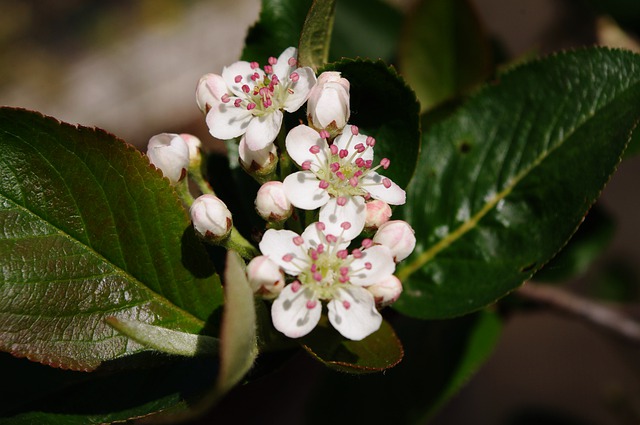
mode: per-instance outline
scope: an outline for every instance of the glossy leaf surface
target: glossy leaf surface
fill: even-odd
[[[218,277],[203,248],[194,235],[185,212],[169,183],[137,150],[103,131],[65,124],[32,112],[5,108],[0,111],[0,259],[2,273],[0,283],[0,350],[49,365],[78,370],[92,370],[104,362],[140,351],[144,348],[118,333],[104,322],[105,317],[114,316],[192,333],[201,332],[210,315],[223,303]]]
[[[308,66],[316,70],[328,61],[329,51],[335,11],[335,0],[315,0],[310,8],[300,35],[298,61],[301,66]]]
[[[616,167],[628,140],[630,130],[640,114],[640,56],[628,52],[604,49],[586,49],[557,55],[519,67],[502,76],[497,83],[479,92],[452,116],[426,129],[423,136],[423,147],[416,176],[408,190],[409,203],[402,210],[404,218],[414,226],[418,242],[414,254],[401,265],[398,274],[404,284],[405,291],[394,307],[406,314],[424,318],[439,318],[461,315],[490,304],[521,284],[563,247],[575,230]]]

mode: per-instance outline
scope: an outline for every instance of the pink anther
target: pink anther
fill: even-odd
[[[235,83],[238,83],[242,81],[242,76],[240,75],[236,75],[234,79]]]
[[[347,197],[341,196],[337,198],[336,203],[340,206],[345,206],[348,200]]]
[[[301,283],[297,280],[293,282],[292,281],[291,288],[294,293],[298,292],[301,287]]]
[[[227,94],[223,94],[225,95],[221,96],[221,101],[224,103],[228,103],[230,100],[230,96]]]
[[[297,82],[299,79],[300,78],[298,73],[294,72],[290,74],[290,78],[293,82]]]
[[[383,178],[382,183],[385,188],[390,188],[392,184],[391,180],[387,178]]]
[[[358,135],[359,133],[359,128],[357,126],[353,125],[351,127],[351,131],[352,135]]]
[[[273,57],[269,57],[268,59],[268,63],[271,65],[275,65],[277,62],[277,58]]]

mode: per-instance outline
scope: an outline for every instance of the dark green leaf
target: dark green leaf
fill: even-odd
[[[631,134],[631,138],[627,148],[625,151],[624,158],[628,159],[639,154],[640,152],[640,128],[636,127]]]
[[[414,94],[392,67],[387,66],[382,61],[356,60],[345,60],[327,65],[322,71],[333,70],[339,71],[350,81],[350,100],[351,114],[350,123],[359,126],[362,133],[375,137],[377,141],[375,148],[376,160],[386,157],[391,160],[391,167],[382,173],[404,188],[413,175],[420,146],[419,106]]]
[[[429,416],[462,386],[489,356],[499,337],[501,325],[495,314],[483,313],[445,321],[423,321],[399,316],[392,323],[405,347],[405,357],[398,365],[382,374],[361,375],[355,380],[353,376],[332,372],[327,373],[310,398],[312,402],[308,409],[310,424],[324,424],[335,420],[336,410],[325,408],[336,400],[349,400],[348,407],[340,410],[340,423],[393,424],[424,424]]]
[[[223,303],[219,279],[204,250],[194,235],[185,212],[172,188],[137,150],[103,131],[68,125],[32,112],[3,108],[0,112],[0,259],[2,273],[0,283],[0,349],[21,357],[59,367],[78,370],[94,370],[102,361],[118,358],[140,351],[144,348],[118,333],[104,322],[105,317],[114,316],[192,333],[201,333],[210,315]]]
[[[3,377],[3,387],[0,391],[0,425],[30,425],[34,424],[73,425],[108,423],[146,416],[160,412],[166,413],[184,411],[215,381],[215,363],[205,358],[193,358],[158,366],[113,373],[98,371],[91,373],[65,371],[14,358],[4,353],[0,353],[0,372]]]
[[[404,28],[400,47],[399,66],[401,73],[416,92],[423,111],[443,101],[459,95],[486,79],[491,72],[492,66],[490,42],[480,24],[474,9],[468,0],[423,0],[409,15],[408,23]]]
[[[628,139],[629,132],[640,113],[640,56],[628,52],[595,48],[557,55],[519,67],[503,75],[498,83],[481,91],[451,117],[429,128],[423,135],[424,144],[415,178],[407,191],[408,202],[402,210],[404,218],[414,226],[418,242],[414,253],[400,268],[398,274],[404,284],[405,291],[394,307],[408,315],[425,318],[440,318],[464,314],[489,304],[518,286],[553,256],[569,239],[615,169]]]
[[[389,63],[395,60],[396,49],[401,27],[403,23],[403,15],[397,10],[382,0],[338,0],[336,8],[336,13],[333,36],[331,42],[330,57],[333,62],[343,58],[353,58],[358,57],[384,60]]]
[[[270,56],[276,57],[288,47],[296,47],[299,43],[299,39],[307,14],[313,0],[263,0],[259,20],[249,31],[245,40],[245,47],[242,54],[242,60],[249,61],[255,61],[264,64]]]
[[[317,328],[309,335],[302,340],[303,347],[315,358],[329,367],[343,372],[356,373],[365,373],[378,372],[395,366],[401,361],[404,354],[402,345],[391,326],[384,320],[380,329],[361,341],[353,341],[343,338],[332,328],[325,323]]]
[[[328,62],[329,48],[333,26],[335,7],[335,0],[314,0],[306,18],[300,37],[298,52],[298,60],[301,66],[308,66],[315,70]]]
[[[596,204],[591,210],[575,234],[568,243],[555,257],[533,276],[533,280],[545,282],[561,281],[578,276],[586,272],[591,264],[604,250],[612,240],[615,229],[613,218],[602,208]]]

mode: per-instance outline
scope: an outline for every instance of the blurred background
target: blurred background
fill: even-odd
[[[0,104],[36,110],[67,122],[103,128],[143,150],[150,136],[162,132],[188,132],[197,135],[212,149],[222,149],[222,144],[211,139],[195,101],[195,85],[202,74],[216,72],[239,58],[247,28],[258,19],[260,0],[0,0]],[[640,349],[579,321],[543,309],[510,316],[495,353],[468,384],[431,422],[435,424],[640,424]],[[599,43],[637,49],[612,19],[633,35],[640,20],[640,2],[568,0],[472,0],[482,21],[506,61],[563,49]],[[613,222],[609,249],[578,279],[569,283],[570,289],[611,302],[625,301],[628,313],[640,318],[637,307],[640,270],[640,195],[640,157],[625,159],[597,204]],[[264,411],[240,408],[249,396],[271,407],[288,395],[271,388],[279,382],[295,385],[298,374],[312,377],[325,372],[310,358],[299,358],[253,390],[239,389],[231,393],[227,403],[216,410],[215,415],[239,423],[302,423],[304,399],[310,396],[304,385],[289,402],[299,407],[265,417]],[[404,14],[412,10],[414,0],[387,1]],[[601,7],[605,3],[608,18]]]

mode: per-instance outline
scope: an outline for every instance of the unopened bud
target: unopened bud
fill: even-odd
[[[193,169],[199,167],[201,163],[201,143],[200,139],[193,135],[185,133],[180,134],[180,136],[187,144],[189,151],[189,158],[190,162],[189,167]]]
[[[403,289],[401,281],[395,275],[390,275],[389,277],[366,288],[374,297],[376,304],[380,307],[388,306],[396,301],[402,293]]]
[[[365,204],[366,209],[365,228],[369,230],[376,230],[382,225],[388,221],[392,214],[390,206],[386,202],[379,200],[375,199],[370,201]]]
[[[312,88],[308,99],[307,108],[307,113],[309,125],[318,130],[327,130],[332,138],[341,133],[347,122],[350,116],[350,99],[349,94],[350,84],[348,80],[341,77],[339,72],[330,71],[324,72],[318,77],[316,85]]]
[[[262,185],[258,191],[255,202],[256,211],[264,220],[272,222],[280,222],[289,218],[293,211],[293,207],[285,193],[283,183],[279,181],[269,181]]]
[[[265,176],[271,174],[275,169],[278,163],[277,148],[273,143],[269,143],[268,146],[260,150],[253,150],[249,149],[243,136],[240,141],[238,148],[238,152],[240,163],[244,170],[250,174],[256,176]]]
[[[166,177],[174,184],[183,179],[186,175],[189,164],[189,147],[179,134],[163,133],[153,136],[149,141],[147,151],[147,155],[151,163],[161,170],[164,176]]]
[[[254,292],[266,299],[273,299],[281,292],[284,286],[285,282],[284,274],[277,264],[275,263],[266,256],[256,256],[247,264],[247,274],[249,282]]]
[[[196,90],[196,101],[201,111],[206,115],[212,107],[220,104],[224,95],[228,95],[226,84],[220,75],[213,74],[206,74],[200,78]]]
[[[390,249],[396,263],[400,262],[411,254],[416,244],[416,240],[413,229],[407,222],[400,220],[393,220],[387,222],[380,226],[373,238],[373,242],[385,246]]]
[[[231,214],[225,203],[215,196],[208,193],[197,198],[193,203],[190,209],[190,213],[194,228],[199,235],[208,241],[216,243],[221,241],[228,237],[231,232],[233,224]]]

